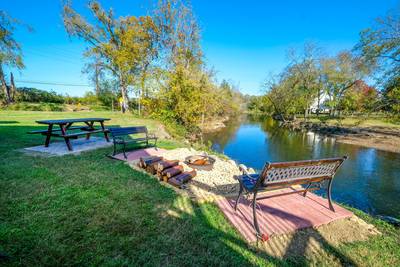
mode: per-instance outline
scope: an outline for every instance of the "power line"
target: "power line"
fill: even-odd
[[[16,81],[16,82],[21,83],[35,84],[50,85],[65,86],[69,86],[86,87],[92,87],[92,86],[85,84],[77,84],[63,83],[51,82],[35,81],[17,80]]]

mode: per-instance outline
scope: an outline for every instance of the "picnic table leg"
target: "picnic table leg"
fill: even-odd
[[[69,151],[73,151],[73,150],[72,146],[68,137],[65,137],[66,133],[66,129],[65,129],[64,125],[59,125],[62,133],[63,136],[64,134],[64,139],[66,144]]]
[[[45,142],[45,147],[48,147],[50,142],[51,135],[53,126],[53,124],[49,124],[48,127],[48,129]]]
[[[102,121],[100,121],[100,124],[104,134],[105,138],[107,142],[110,142],[108,135],[109,134],[105,131],[104,122]]]
[[[90,123],[85,123],[90,127],[88,128],[93,129],[93,126],[94,122],[88,122]],[[87,133],[86,135],[86,139],[87,141],[90,137],[90,133]]]

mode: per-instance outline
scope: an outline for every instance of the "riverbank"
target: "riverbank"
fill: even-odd
[[[400,264],[399,229],[359,211],[354,210],[359,217],[376,227],[383,234],[370,237],[365,241],[332,243],[329,247],[326,241],[315,240],[314,235],[309,238],[302,232],[295,235],[300,242],[287,244],[288,252],[282,258],[245,242],[213,203],[195,201],[179,194],[143,173],[134,170],[122,162],[110,159],[105,156],[111,152],[110,147],[63,157],[35,157],[19,152],[21,148],[37,145],[43,143],[43,137],[38,135],[26,135],[27,131],[40,128],[34,120],[90,116],[111,118],[107,125],[146,125],[150,131],[157,133],[159,122],[111,112],[70,113],[48,112],[0,112],[0,154],[0,261],[0,265],[17,266],[112,265],[189,266],[193,265],[210,266],[226,265],[231,266],[311,265],[326,265],[335,266],[344,263],[365,266],[381,265],[392,266]],[[160,141],[160,147],[168,149],[184,146],[176,140],[170,139]],[[311,254],[292,255],[295,247],[300,251],[311,249]],[[316,254],[314,248],[319,242],[320,248]],[[335,236],[331,231],[327,235]]]
[[[199,125],[200,129],[205,133],[207,133],[220,130],[221,129],[226,127],[226,125],[225,123],[231,118],[227,117],[218,118],[215,118],[212,120],[205,121],[203,124]]]
[[[303,130],[315,132],[324,135],[335,138],[336,142],[367,147],[389,152],[400,153],[400,126],[393,124],[380,124],[365,123],[365,125],[357,125],[345,124],[341,126],[335,125],[333,123],[316,121],[311,121],[295,120],[286,124],[287,127],[293,130]]]

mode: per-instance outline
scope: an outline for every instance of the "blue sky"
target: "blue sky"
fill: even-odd
[[[304,42],[312,41],[325,48],[326,53],[333,53],[345,49],[351,49],[357,42],[360,31],[373,23],[374,18],[385,15],[387,11],[399,5],[399,1],[392,0],[336,1],[275,1],[249,0],[245,1],[233,0],[228,1],[192,0],[192,5],[202,29],[202,46],[208,66],[215,69],[218,80],[226,79],[239,86],[242,93],[258,95],[262,93],[260,86],[269,73],[278,73],[286,64],[286,50],[292,47],[301,47]],[[22,29],[17,30],[15,37],[22,45],[26,68],[15,73],[17,86],[29,86],[48,90],[53,89],[58,92],[73,95],[83,95],[84,92],[92,89],[85,75],[81,73],[86,59],[81,55],[87,45],[81,41],[69,38],[64,29],[60,14],[61,2],[56,0],[25,1],[21,0],[1,0],[0,9],[32,26],[35,31],[30,33]],[[109,0],[101,1],[105,7],[113,7],[117,15],[143,15],[154,2],[147,0]],[[88,15],[85,5],[87,1],[74,0],[73,5],[81,12]],[[70,84],[69,86],[35,84],[27,82],[44,82]]]

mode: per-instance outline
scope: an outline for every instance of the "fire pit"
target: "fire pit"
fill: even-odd
[[[185,162],[189,167],[200,170],[205,170],[207,171],[212,170],[213,166],[214,162],[215,164],[215,159],[207,155],[196,155],[192,156],[186,157]]]

